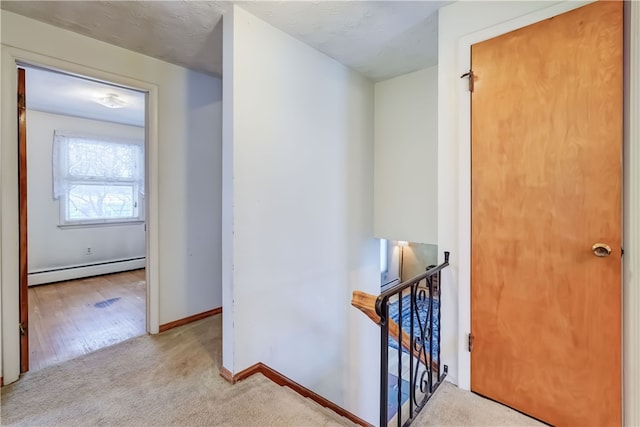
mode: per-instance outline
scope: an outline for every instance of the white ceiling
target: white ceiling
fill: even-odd
[[[239,5],[262,19],[376,81],[382,80],[437,64],[437,9],[450,1],[235,1]],[[230,10],[233,1],[12,1],[2,0],[2,8],[113,44],[176,64],[218,76],[222,75],[222,14]]]
[[[26,103],[28,109],[125,124],[137,126],[144,126],[145,118],[145,94],[140,92],[55,72],[34,68],[26,67]],[[109,94],[116,94],[126,105],[122,108],[109,108],[95,102],[99,99]]]
[[[383,80],[437,64],[437,9],[450,1],[344,1],[238,1],[234,2],[262,19],[375,81]],[[222,15],[231,9],[233,1],[13,1],[1,0],[0,5],[4,9],[182,66],[218,76],[222,76]],[[33,109],[140,126],[144,125],[144,94],[135,91],[38,69],[29,69],[27,75],[27,107]],[[128,104],[122,109],[109,109],[98,104],[94,100],[113,92]]]

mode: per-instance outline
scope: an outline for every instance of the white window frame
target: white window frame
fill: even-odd
[[[59,228],[67,228],[91,226],[118,225],[140,223],[144,222],[145,215],[144,184],[144,141],[135,139],[116,138],[59,131],[54,131],[53,160],[54,199],[59,199]],[[138,147],[135,170],[132,178],[105,178],[93,176],[73,176],[68,173],[68,142],[73,139],[89,143],[131,145]],[[133,194],[134,215],[125,217],[113,218],[69,219],[70,192],[74,185],[105,185],[130,187]]]

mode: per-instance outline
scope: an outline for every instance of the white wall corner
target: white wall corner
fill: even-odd
[[[234,209],[233,204],[234,195],[233,190],[234,182],[233,178],[234,110],[234,39],[235,35],[234,30],[235,10],[237,6],[234,5],[223,17],[223,111],[222,134],[222,234],[221,238],[222,256],[222,267],[221,271],[223,318],[223,333],[222,366],[230,372],[235,375],[234,356],[235,352],[234,327],[234,303],[233,226]]]
[[[233,311],[223,310],[223,345],[228,346],[227,328],[232,328],[234,349],[223,348],[224,367],[237,372],[260,361],[361,418],[376,420],[378,415],[375,400],[378,379],[369,369],[375,362],[361,363],[361,355],[379,348],[375,326],[349,305],[352,290],[379,291],[379,248],[373,236],[373,83],[331,58],[238,7],[234,7],[232,20],[223,24],[224,123],[223,244],[225,259],[223,271],[225,303],[233,304]],[[228,365],[227,358],[233,358],[233,368]]]

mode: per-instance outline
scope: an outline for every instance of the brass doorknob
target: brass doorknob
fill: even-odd
[[[611,248],[609,245],[602,243],[595,243],[592,247],[592,251],[596,256],[601,257],[605,257],[609,256],[612,252]]]

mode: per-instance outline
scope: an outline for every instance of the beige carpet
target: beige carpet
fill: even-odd
[[[461,390],[445,381],[438,389],[412,426],[492,426],[504,426],[515,427],[542,426],[546,425],[505,406],[484,398],[473,393]]]
[[[217,426],[318,426],[353,425],[350,421],[300,396],[287,387],[281,387],[259,374],[232,386],[218,375],[221,356],[221,316],[217,315],[155,336],[142,336],[67,362],[25,375],[20,381],[2,388],[0,417],[2,425],[45,426]],[[444,383],[413,425],[419,426],[529,426],[541,424],[508,408]]]
[[[261,375],[255,375],[232,386],[218,375],[221,356],[221,316],[217,315],[155,336],[142,336],[68,362],[25,375],[20,381],[2,388],[1,425],[46,426],[91,426],[102,425],[125,426],[162,426],[169,425],[192,426],[313,426],[352,425],[348,420],[300,396],[287,387],[280,387]]]

